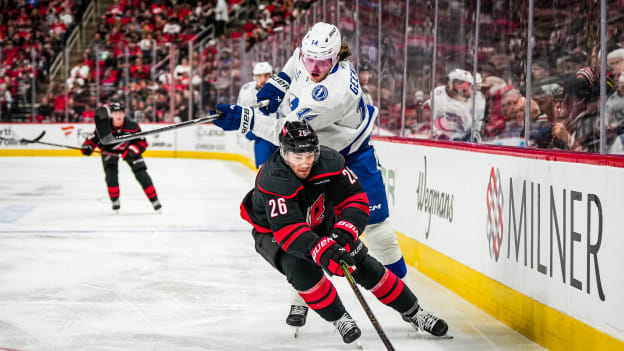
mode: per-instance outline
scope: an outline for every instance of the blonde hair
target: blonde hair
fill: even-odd
[[[351,51],[349,46],[347,42],[343,39],[341,43],[341,46],[337,56],[338,56],[338,61],[342,61],[346,60],[350,55],[351,57]]]

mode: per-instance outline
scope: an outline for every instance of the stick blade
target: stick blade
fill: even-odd
[[[23,139],[25,138],[20,139],[20,142],[23,143],[34,143],[38,142],[45,134],[46,132],[44,129],[38,136],[32,139]]]
[[[45,135],[46,131],[44,129],[40,134],[40,135],[33,139],[32,140],[31,142],[36,142],[40,140]]]
[[[96,132],[100,140],[104,144],[110,144],[114,142],[114,136],[112,135],[112,131],[110,119],[108,109],[104,107],[98,107],[95,112],[94,117],[95,122],[96,126]]]

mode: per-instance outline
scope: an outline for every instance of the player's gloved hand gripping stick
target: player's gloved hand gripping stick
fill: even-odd
[[[147,135],[155,134],[179,128],[190,126],[195,124],[213,122],[223,118],[227,118],[231,117],[227,113],[219,112],[211,113],[207,115],[194,119],[147,131],[138,132],[138,133],[116,136],[112,135],[112,129],[109,118],[109,110],[105,107],[100,107],[96,109],[95,114],[96,131],[100,139],[103,144],[112,144],[141,138]],[[264,101],[248,107],[252,109],[266,106],[269,101]],[[247,121],[247,127],[251,121]],[[234,107],[238,105],[230,105]]]

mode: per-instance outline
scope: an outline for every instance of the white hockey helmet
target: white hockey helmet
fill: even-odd
[[[301,46],[301,51],[302,55],[308,58],[319,60],[332,59],[332,67],[336,64],[342,41],[339,29],[334,25],[323,22],[317,22],[303,38]]]
[[[265,61],[262,62],[259,62],[254,65],[253,71],[253,75],[266,74],[271,74],[273,70],[272,65]]]
[[[467,71],[462,69],[457,68],[448,73],[448,77],[449,83],[451,83],[455,80],[458,80],[466,82],[473,84],[473,77],[471,73]]]

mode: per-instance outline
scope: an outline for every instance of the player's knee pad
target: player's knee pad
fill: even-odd
[[[388,220],[379,223],[366,226],[364,236],[372,255],[376,257],[382,264],[387,265],[394,263],[400,259],[402,255],[394,229]]]
[[[148,170],[144,159],[140,156],[138,156],[138,157],[128,162],[132,170],[135,174],[140,171],[144,170]]]
[[[323,279],[324,275],[323,271],[320,266],[316,265],[314,262],[289,254],[282,252],[279,257],[279,267],[282,273],[285,274],[288,281],[296,290],[300,292],[309,290],[315,286]]]
[[[370,290],[374,285],[378,283],[385,273],[386,269],[381,263],[374,258],[367,254],[362,261],[357,265],[357,269],[353,273],[353,277],[356,282],[368,290]]]
[[[368,249],[360,239],[357,239],[353,245],[349,253],[349,254],[353,259],[356,265],[362,261],[368,254]]]

